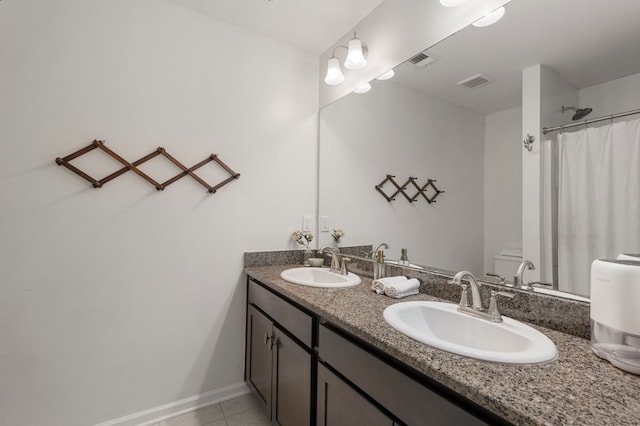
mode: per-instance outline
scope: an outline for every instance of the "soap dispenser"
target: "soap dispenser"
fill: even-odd
[[[407,255],[407,250],[406,248],[402,248],[401,251],[401,256],[398,262],[399,265],[405,266],[409,266],[410,264],[410,262]]]
[[[386,277],[386,265],[384,261],[384,254],[382,250],[378,250],[376,254],[376,261],[374,264],[374,275],[373,279],[375,280]]]

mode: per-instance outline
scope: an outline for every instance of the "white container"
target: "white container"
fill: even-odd
[[[640,375],[640,310],[638,304],[640,297],[640,261],[628,260],[597,260],[592,263],[591,270],[591,345],[594,353],[621,369],[631,373]]]
[[[506,281],[512,282],[519,266],[522,261],[522,251],[513,249],[502,249],[500,253],[494,256],[494,273],[503,277],[505,277]]]

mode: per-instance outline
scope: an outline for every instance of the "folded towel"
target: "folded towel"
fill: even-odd
[[[387,296],[398,299],[401,298],[413,295],[419,294],[419,290],[417,289],[412,289],[414,290],[409,290],[404,292],[396,293],[395,295],[391,295],[387,294]]]
[[[408,292],[415,291],[411,294],[417,294],[420,284],[420,283],[417,279],[414,278],[403,281],[399,281],[393,284],[387,285],[384,291],[387,296],[394,297],[403,297]],[[397,296],[402,294],[403,296]]]
[[[379,294],[384,294],[385,290],[388,286],[395,285],[407,281],[407,278],[404,276],[395,276],[393,277],[381,278],[373,281],[372,286],[372,290]]]

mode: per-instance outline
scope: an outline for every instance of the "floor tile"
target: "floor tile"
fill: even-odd
[[[272,424],[267,418],[266,414],[262,410],[250,409],[233,415],[227,416],[227,420],[228,426],[268,426]]]
[[[219,404],[215,404],[210,406],[199,409],[179,416],[164,420],[158,423],[158,426],[204,426],[220,420],[224,420],[224,415]],[[226,423],[220,423],[221,424],[215,426],[224,426]]]
[[[208,423],[205,425],[202,426],[228,426],[228,424],[226,420],[224,419],[220,419],[222,420],[218,420],[211,423]]]
[[[254,394],[250,393],[225,401],[221,402],[220,405],[225,416],[230,416],[250,409],[257,410],[262,409],[261,405]]]

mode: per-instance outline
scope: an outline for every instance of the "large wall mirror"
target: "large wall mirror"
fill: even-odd
[[[345,229],[344,245],[388,243],[386,259],[398,259],[402,248],[407,248],[411,263],[455,271],[466,269],[478,275],[494,272],[495,260],[510,256],[522,249],[523,221],[523,125],[522,70],[539,65],[572,88],[571,93],[561,98],[575,108],[593,108],[588,119],[640,108],[640,28],[636,21],[640,13],[640,1],[630,0],[609,2],[576,0],[514,0],[507,4],[504,18],[492,26],[481,28],[470,26],[434,46],[426,46],[421,57],[395,67],[396,77],[385,81],[374,80],[370,91],[363,94],[350,94],[324,108],[320,115],[320,147],[319,214],[328,218],[329,227]],[[422,196],[412,203],[400,194],[390,203],[374,188],[391,174],[400,185],[412,176],[420,187],[431,178],[442,192],[431,205]],[[553,120],[541,124],[548,127],[572,122],[573,110],[562,112],[558,103]],[[382,189],[389,195],[395,189],[388,181]],[[330,243],[329,235],[321,232],[320,243]],[[588,295],[588,288],[572,292]],[[411,185],[406,191],[413,195],[417,192]],[[463,84],[474,79],[476,84]]]

